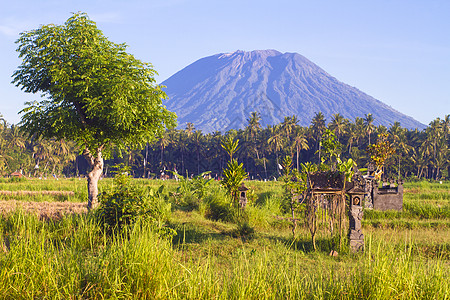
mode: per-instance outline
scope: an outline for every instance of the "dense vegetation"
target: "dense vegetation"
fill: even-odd
[[[317,251],[313,251],[308,230],[304,224],[300,223],[294,240],[289,221],[274,216],[289,217],[283,210],[283,186],[281,182],[248,181],[247,186],[251,188],[250,203],[247,209],[248,219],[253,231],[249,232],[230,221],[234,218],[224,191],[216,181],[211,181],[204,191],[200,183],[184,186],[186,182],[134,179],[129,184],[130,191],[144,189],[156,191],[153,195],[166,205],[160,206],[159,222],[155,217],[140,217],[134,223],[112,234],[99,225],[96,213],[68,215],[59,219],[41,219],[35,215],[20,210],[0,217],[0,299],[34,298],[91,298],[203,299],[446,299],[449,293],[450,225],[449,182],[431,183],[426,181],[405,183],[405,208],[403,212],[388,212],[366,211],[363,226],[366,244],[365,253],[353,254],[345,248],[339,250],[338,256],[328,256],[333,247],[326,229],[319,229]],[[5,180],[0,181],[0,190],[75,190],[79,192],[70,201],[86,200],[87,190],[83,180],[73,179],[24,179],[19,181]],[[111,196],[123,191],[115,181],[105,178],[100,184],[102,191]]]
[[[221,146],[224,137],[236,137],[242,142],[236,155],[249,174],[250,179],[267,179],[280,176],[277,166],[285,155],[290,155],[296,168],[300,163],[309,161],[318,162],[320,147],[320,139],[326,128],[332,129],[342,146],[342,158],[352,158],[360,168],[367,166],[368,158],[366,149],[369,144],[375,143],[379,134],[386,133],[396,152],[386,163],[385,174],[390,177],[407,177],[435,179],[448,178],[450,163],[450,114],[442,120],[438,118],[430,123],[428,127],[421,131],[404,129],[396,122],[389,128],[382,126],[374,126],[374,118],[369,114],[352,122],[336,113],[328,124],[321,113],[316,114],[309,127],[300,127],[296,117],[286,117],[282,123],[261,128],[259,115],[253,112],[248,121],[248,125],[243,130],[231,130],[223,134],[219,132],[204,134],[195,128],[193,124],[188,124],[185,130],[169,130],[157,141],[139,150],[115,151],[114,158],[106,162],[105,172],[108,176],[108,169],[121,161],[130,166],[135,177],[161,176],[164,170],[177,170],[179,174],[186,176],[196,175],[209,170],[213,176],[220,176],[227,162],[228,156]],[[48,140],[26,139],[18,126],[7,124],[4,119],[0,124],[0,175],[6,175],[20,170],[28,176],[74,176],[85,173],[88,167],[86,162],[75,147],[74,143],[61,139]]]

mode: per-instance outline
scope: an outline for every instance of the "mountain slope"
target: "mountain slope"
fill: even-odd
[[[406,128],[424,128],[424,125],[351,86],[344,84],[304,57],[295,53],[283,53],[273,50],[261,50],[250,52],[238,51],[226,54],[218,54],[200,59],[175,74],[162,83],[169,98],[166,104],[168,109],[177,113],[180,128],[184,128],[187,122],[194,123],[195,127],[206,132],[220,131],[224,132],[230,129],[244,128],[251,112],[257,111],[262,115],[261,125],[280,123],[287,116],[297,115],[300,125],[308,126],[316,112],[322,112],[329,122],[333,113],[339,113],[352,121],[357,117],[362,117],[370,112],[375,118],[374,124],[388,126],[398,120]]]

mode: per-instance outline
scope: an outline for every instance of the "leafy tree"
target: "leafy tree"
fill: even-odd
[[[104,155],[109,155],[113,146],[119,149],[141,146],[163,132],[165,128],[175,126],[175,114],[167,111],[161,101],[167,97],[160,87],[156,85],[154,77],[156,73],[150,64],[142,62],[126,52],[126,44],[116,44],[108,40],[89,17],[83,13],[76,13],[66,21],[64,25],[44,25],[37,29],[21,33],[20,37],[17,41],[19,56],[23,61],[13,75],[13,83],[30,93],[42,93],[44,100],[27,103],[27,107],[23,110],[21,125],[31,135],[35,134],[47,138],[62,138],[75,141],[90,165],[88,180],[89,208],[96,204],[98,193],[98,181],[103,171]]]
[[[292,223],[292,231],[294,239],[295,237],[295,231],[297,227],[297,221],[295,213],[299,210],[301,205],[305,199],[305,192],[307,189],[307,173],[305,170],[306,166],[302,164],[302,173],[297,169],[292,169],[292,160],[290,156],[286,156],[282,161],[283,173],[282,179],[284,188],[285,189],[283,197],[283,205],[285,210],[289,209],[291,213]]]
[[[237,151],[239,140],[235,140],[229,136],[228,139],[224,140],[222,144],[223,149],[227,152],[230,157],[227,167],[223,171],[223,177],[221,181],[221,185],[225,188],[232,201],[231,204],[233,206],[237,209],[239,204],[239,188],[244,180],[248,177],[248,175],[244,168],[242,163],[239,164],[237,160],[233,158],[233,154]]]
[[[320,147],[321,147],[323,155],[319,158],[322,165],[327,164],[331,167],[332,170],[335,170],[338,163],[340,163],[340,156],[342,149],[342,145],[337,139],[334,133],[330,129],[326,129],[322,136],[320,143]]]
[[[381,175],[383,174],[383,167],[386,161],[389,157],[395,153],[395,152],[387,138],[387,134],[382,134],[378,136],[376,144],[372,144],[368,146],[367,151],[369,153],[371,161],[375,164],[376,168],[375,175],[375,179],[381,179]]]
[[[221,145],[222,147],[227,153],[230,158],[230,160],[233,160],[233,156],[237,151],[239,148],[239,140],[235,140],[230,136],[229,136],[223,140]]]

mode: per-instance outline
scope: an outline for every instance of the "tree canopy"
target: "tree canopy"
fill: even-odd
[[[176,117],[174,113],[170,112],[161,104],[166,95],[156,83],[154,77],[156,73],[151,64],[142,62],[126,52],[126,45],[110,42],[97,27],[95,23],[84,13],[76,13],[62,25],[44,25],[37,29],[21,33],[20,37],[17,41],[19,56],[24,60],[13,75],[13,82],[26,92],[35,93],[40,92],[44,96],[44,100],[27,103],[27,107],[23,110],[22,127],[31,134],[35,134],[48,138],[64,138],[75,141],[82,149],[86,148],[94,153],[99,149],[108,150],[112,144],[119,148],[139,146],[159,135],[167,128],[174,127]]]
[[[154,77],[156,73],[151,64],[142,62],[126,52],[126,45],[110,42],[85,13],[76,13],[62,25],[44,25],[37,29],[21,33],[20,37],[17,41],[19,56],[23,61],[13,76],[13,83],[22,88],[25,92],[42,94],[44,100],[27,103],[27,107],[23,111],[21,125],[29,134],[47,138],[62,138],[75,141],[81,149],[91,168],[88,177],[89,209],[97,200],[98,191],[97,184],[103,170],[103,153],[109,154],[113,146],[119,150],[138,147],[161,135],[167,129],[175,126],[176,115],[165,108],[161,103],[167,96],[156,83]]]

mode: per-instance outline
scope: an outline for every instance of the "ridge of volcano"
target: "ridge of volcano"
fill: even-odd
[[[184,128],[189,121],[206,133],[217,131],[225,132],[230,129],[240,129],[245,127],[251,112],[256,111],[260,113],[262,126],[277,124],[283,121],[285,116],[297,116],[300,125],[307,127],[317,112],[322,112],[328,122],[334,113],[338,113],[352,121],[357,117],[363,117],[369,113],[373,115],[375,125],[384,125],[388,127],[396,121],[400,122],[401,126],[410,129],[418,128],[423,129],[425,125],[355,88],[339,81],[303,56],[296,53],[282,53],[275,50],[258,50],[247,52],[238,50],[234,52],[217,54],[200,59],[176,73],[162,83],[169,98],[166,104],[167,108],[178,115],[179,128]]]

